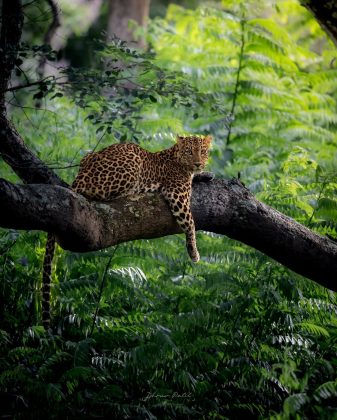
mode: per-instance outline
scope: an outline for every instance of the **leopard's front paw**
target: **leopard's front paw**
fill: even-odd
[[[212,181],[215,177],[215,176],[213,173],[209,172],[200,172],[202,173],[194,174],[193,178],[193,182],[208,182]]]

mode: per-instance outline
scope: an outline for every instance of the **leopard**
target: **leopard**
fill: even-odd
[[[173,216],[186,237],[186,246],[189,257],[196,264],[200,259],[196,241],[195,225],[191,209],[192,177],[202,172],[207,162],[212,139],[211,135],[203,136],[184,136],[178,135],[174,145],[169,148],[156,152],[147,151],[135,143],[117,143],[109,146],[100,151],[87,154],[81,161],[78,173],[71,187],[72,190],[89,200],[98,201],[110,201],[118,197],[129,196],[152,192],[159,192],[167,202]],[[55,234],[48,233],[43,268],[42,295],[42,322],[45,329],[49,329],[50,319],[50,289],[52,264],[55,248]]]

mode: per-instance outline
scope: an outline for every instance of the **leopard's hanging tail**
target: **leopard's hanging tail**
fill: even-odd
[[[55,238],[54,234],[48,233],[43,264],[42,292],[42,323],[45,329],[48,330],[50,323],[50,294],[51,280],[52,264],[55,248]]]

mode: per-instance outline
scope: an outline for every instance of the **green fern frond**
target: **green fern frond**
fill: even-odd
[[[92,355],[92,347],[94,343],[94,340],[90,338],[86,339],[78,342],[75,349],[74,358],[74,365],[75,367],[80,366],[90,366]]]
[[[309,322],[303,322],[296,324],[294,327],[308,332],[309,334],[318,336],[329,337],[330,335],[328,331],[323,327],[319,325],[314,324]]]
[[[248,21],[248,25],[251,26],[253,31],[258,31],[266,37],[269,38],[280,45],[285,46],[293,46],[293,42],[292,39],[287,31],[279,25],[275,25],[272,21],[268,19],[259,18],[255,18]]]
[[[11,341],[10,335],[5,331],[1,329],[0,330],[0,344],[2,347],[6,347]]]
[[[283,409],[286,416],[290,416],[294,415],[302,409],[309,401],[309,399],[305,393],[297,393],[299,394],[294,394],[288,397],[285,401],[283,405]]]
[[[289,345],[301,347],[309,348],[312,346],[313,342],[312,340],[304,337],[299,334],[288,334],[290,335],[285,335],[273,336],[272,339],[272,343],[275,344],[285,345],[285,346]]]
[[[332,381],[321,384],[314,392],[313,397],[316,401],[320,402],[332,398],[336,398],[337,396],[337,384],[335,381]]]
[[[44,379],[53,372],[53,371],[61,366],[67,365],[71,363],[72,358],[71,354],[68,353],[63,351],[57,351],[56,353],[45,359],[44,363],[39,367],[37,374],[39,378]]]

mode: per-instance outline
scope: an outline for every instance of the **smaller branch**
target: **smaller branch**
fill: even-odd
[[[92,150],[92,152],[95,152],[97,148],[106,134],[107,131],[105,129],[103,133],[101,136],[98,140],[95,146]],[[78,164],[77,166],[79,166]]]
[[[71,168],[78,167],[80,166],[79,162],[78,164],[71,164],[64,166],[53,166],[47,165],[49,169],[54,170],[61,170]]]
[[[21,67],[17,65],[17,67],[23,75],[26,81],[26,83],[30,83],[30,81],[26,73]]]
[[[60,170],[79,167],[81,163],[71,163],[67,165],[57,166],[53,166],[58,164],[60,163],[56,161],[54,162],[50,162],[46,161],[37,167],[40,168],[44,168],[46,167],[51,170]],[[16,165],[16,167],[25,170],[32,170],[37,169],[35,165],[28,162],[29,163],[24,163],[21,165]],[[8,162],[11,158],[11,156],[7,155],[4,153],[0,153],[0,155],[5,161],[5,157]]]
[[[8,88],[4,91],[6,92],[10,92],[18,90],[27,88],[29,87],[38,85],[49,79],[54,80],[55,80],[55,77],[53,76],[48,76],[44,78],[34,82],[29,82],[25,84],[22,84]]]
[[[95,311],[92,322],[91,331],[90,329],[89,337],[91,337],[94,331],[95,325],[96,325],[96,321],[98,314],[100,304],[103,292],[105,287],[107,274],[110,267],[110,265],[115,254],[118,248],[118,244],[114,250],[109,259],[104,271],[101,282],[97,301]]]
[[[23,9],[31,5],[32,4],[36,3],[38,1],[36,0],[32,0],[32,1],[23,5],[22,4],[22,9]]]

